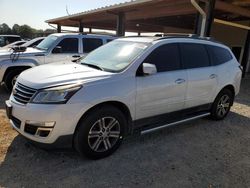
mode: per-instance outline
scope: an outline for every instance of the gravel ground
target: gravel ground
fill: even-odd
[[[109,157],[98,161],[92,161],[80,158],[74,151],[54,152],[50,152],[42,150],[31,145],[14,131],[10,127],[5,115],[4,106],[4,101],[8,96],[1,87],[0,90],[0,187],[103,187],[164,187],[177,188],[181,187],[204,188],[222,187],[239,188],[250,187],[250,78],[243,80],[241,92],[227,118],[223,121],[216,122],[205,118],[150,134],[143,136],[134,136],[126,139],[123,145],[116,153]]]

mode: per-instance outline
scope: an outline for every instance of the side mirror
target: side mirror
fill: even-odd
[[[62,47],[60,46],[56,46],[52,51],[52,53],[62,53]]]
[[[152,75],[157,73],[157,69],[155,65],[154,64],[144,63],[142,64],[143,74],[146,75]]]

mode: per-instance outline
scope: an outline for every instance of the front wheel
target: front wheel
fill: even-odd
[[[98,109],[97,109],[91,113],[81,120],[76,131],[74,138],[74,144],[75,148],[80,154],[85,156],[91,159],[98,159],[106,157],[110,155],[118,149],[123,139],[124,133],[124,129],[126,125],[126,120],[122,112],[118,109],[112,106],[104,106]]]
[[[14,87],[14,86],[16,82],[17,78],[19,75],[23,70],[24,69],[17,69],[10,71],[6,76],[4,82],[6,87],[9,92],[11,92],[13,87]]]
[[[211,118],[215,120],[221,120],[225,118],[229,112],[231,107],[233,103],[233,92],[227,89],[224,89],[219,93],[214,102],[211,111]]]

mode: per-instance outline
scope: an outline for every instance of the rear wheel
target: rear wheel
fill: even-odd
[[[122,112],[118,109],[112,106],[104,106],[98,109],[97,109],[91,113],[81,120],[74,137],[74,144],[75,148],[80,154],[92,159],[98,159],[106,157],[110,155],[118,149],[123,139],[124,133],[124,129],[126,125],[126,120]]]
[[[232,91],[228,89],[224,89],[219,93],[214,102],[211,111],[211,115],[212,119],[219,120],[221,120],[225,118],[229,112],[231,107],[232,106],[234,97],[233,98],[233,93]]]

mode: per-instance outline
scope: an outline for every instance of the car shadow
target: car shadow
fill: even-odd
[[[10,94],[11,93],[8,93],[4,85],[0,85],[0,109],[5,109],[5,101],[9,98]]]
[[[79,157],[78,154],[72,151],[62,152],[53,152],[40,149],[30,144],[22,136],[16,136],[8,148],[6,155],[3,161],[0,165],[0,187],[59,187],[62,185],[66,187],[78,187],[82,185],[84,187],[210,187],[243,187],[249,183],[250,178],[250,167],[249,162],[250,150],[249,146],[250,136],[250,118],[231,111],[227,118],[222,121],[213,121],[205,118],[169,128],[150,134],[142,136],[132,136],[126,139],[120,149],[115,153],[107,158],[95,161]]]
[[[239,95],[237,96],[236,97],[235,102],[249,106],[250,106],[250,75],[246,77],[247,78],[242,79],[242,81]]]

